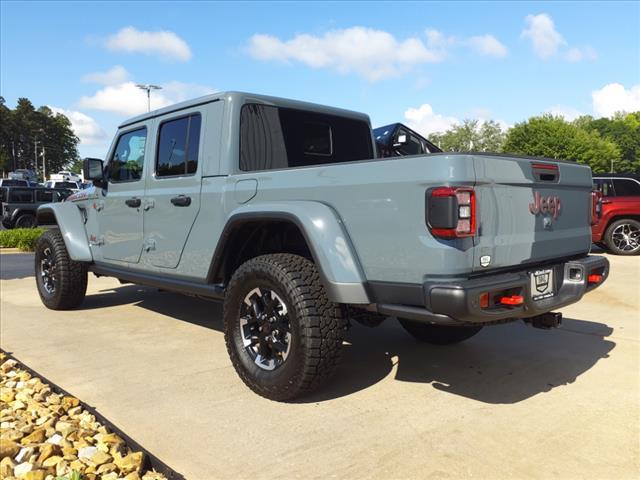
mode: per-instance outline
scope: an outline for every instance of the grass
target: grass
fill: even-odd
[[[47,229],[42,228],[33,228],[29,229],[18,229],[4,230],[0,231],[0,247],[13,248],[17,248],[23,251],[33,251],[37,240]]]

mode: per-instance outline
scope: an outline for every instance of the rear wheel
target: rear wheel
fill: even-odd
[[[246,262],[235,272],[228,286],[224,304],[224,327],[227,349],[237,373],[247,386],[260,395],[273,400],[285,401],[310,392],[322,384],[333,372],[338,364],[345,324],[342,308],[329,300],[315,265],[304,257],[288,254],[274,254],[257,257]]]
[[[47,231],[38,239],[35,250],[35,274],[38,291],[43,304],[48,308],[55,310],[66,310],[74,308],[80,305],[85,297],[87,285],[87,265],[81,262],[77,262],[70,259],[61,232],[55,228]]]
[[[15,223],[15,228],[34,228],[36,224],[36,217],[32,214],[21,214],[17,219]]]
[[[400,323],[406,331],[419,340],[430,344],[445,345],[458,343],[474,336],[482,329],[482,326],[448,326],[428,324],[416,322],[404,319],[399,319]]]
[[[609,251],[618,255],[638,255],[640,252],[640,222],[633,219],[621,219],[612,223],[607,229],[605,235],[605,242]]]

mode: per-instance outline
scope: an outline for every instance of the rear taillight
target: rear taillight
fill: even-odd
[[[437,237],[444,238],[451,238],[470,237],[475,235],[476,227],[476,202],[474,189],[465,187],[436,187],[427,191],[426,220],[432,234]]]

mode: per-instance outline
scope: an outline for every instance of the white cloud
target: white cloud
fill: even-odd
[[[104,85],[112,85],[122,83],[128,80],[129,74],[125,68],[121,65],[117,65],[112,68],[104,72],[98,72],[90,73],[82,77],[82,80],[86,82],[96,83]]]
[[[125,116],[133,116],[147,112],[147,96],[146,92],[138,88],[134,82],[129,81],[116,85],[108,85],[97,91],[94,95],[81,97],[78,103],[79,107],[111,112]],[[163,89],[151,92],[151,109],[155,110],[188,99],[213,93],[216,91],[206,86],[177,82],[173,81],[162,85]]]
[[[248,53],[254,58],[265,61],[272,60],[285,62],[296,61],[313,68],[330,68],[342,73],[356,73],[370,81],[376,81],[385,78],[396,77],[411,70],[415,65],[442,61],[446,56],[450,39],[436,30],[427,30],[423,38],[415,37],[399,40],[388,32],[357,26],[350,28],[330,31],[320,36],[305,34],[299,34],[289,40],[282,40],[274,36],[263,34],[252,35],[248,43]]]
[[[160,58],[169,60],[186,61],[192,58],[192,52],[187,42],[171,31],[141,31],[131,26],[129,26],[108,37],[105,42],[106,47],[111,51],[131,53],[140,53],[159,56]]]
[[[483,35],[470,37],[467,42],[470,48],[483,55],[498,57],[505,57],[508,53],[508,48],[492,35],[487,34]]]
[[[553,106],[546,111],[555,116],[559,116],[564,117],[564,119],[568,121],[572,121],[578,117],[584,115],[584,113],[572,107],[560,104]]]
[[[440,114],[435,113],[431,105],[426,103],[417,108],[409,108],[405,111],[404,116],[407,122],[408,126],[424,136],[438,132],[444,132],[460,122],[457,118],[444,116]]]
[[[535,53],[540,57],[544,59],[551,57],[556,54],[560,47],[566,45],[566,42],[560,33],[556,31],[554,23],[552,19],[549,15],[544,13],[536,15],[528,15],[525,19],[528,28],[523,31],[521,35],[524,38],[529,38],[532,42]]]
[[[48,107],[55,113],[65,115],[70,121],[72,125],[72,129],[76,136],[80,137],[80,144],[84,146],[89,145],[102,145],[108,137],[108,135],[104,129],[99,125],[95,119],[79,111],[68,110],[61,108],[50,106]]]
[[[576,62],[584,60],[593,60],[597,59],[598,55],[594,48],[587,46],[585,47],[574,47],[570,48],[565,52],[564,57],[567,61]]]
[[[632,86],[628,89],[618,83],[611,83],[598,90],[592,91],[592,101],[594,113],[598,116],[610,117],[615,113],[619,111],[631,112],[640,110],[640,84]]]
[[[566,40],[556,29],[553,19],[545,13],[535,15],[526,15],[525,22],[528,26],[521,32],[521,37],[528,39],[532,42],[533,49],[537,56],[543,59],[549,59],[559,54],[567,61],[575,62],[585,60],[595,60],[598,54],[592,46],[574,47],[570,47]]]

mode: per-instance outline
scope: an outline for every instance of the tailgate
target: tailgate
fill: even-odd
[[[486,155],[474,155],[479,230],[475,242],[474,271],[536,263],[588,253],[591,245],[590,213],[592,180],[590,168],[583,165],[530,158]]]

